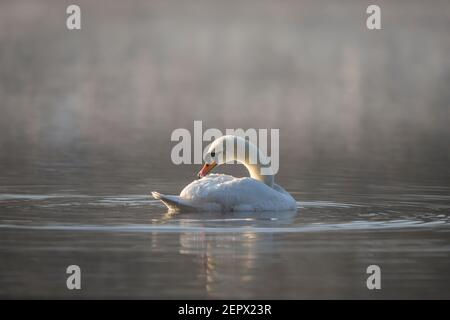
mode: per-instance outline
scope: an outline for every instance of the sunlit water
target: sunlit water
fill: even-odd
[[[123,186],[129,181],[115,185],[111,182],[106,185],[81,185],[82,179],[74,177],[73,186],[56,184],[51,175],[44,179],[42,184],[20,184],[21,179],[11,173],[9,185],[2,185],[0,196],[0,251],[2,258],[0,269],[0,292],[2,297],[169,298],[412,298],[449,297],[450,275],[450,203],[449,188],[429,185],[369,185],[365,191],[349,189],[347,184],[320,182],[321,188],[309,187],[309,194],[299,178],[288,180],[286,187],[297,200],[297,212],[169,214],[163,205],[147,194],[152,190],[175,193],[186,183],[177,181],[175,176],[168,176],[166,184],[160,179],[147,179],[145,185],[134,186],[132,190],[142,190],[141,194],[109,192],[113,190],[131,190]],[[82,268],[82,291],[76,292],[67,290],[65,268],[73,263]],[[382,272],[382,290],[371,291],[366,288],[366,268],[372,264],[380,265]]]

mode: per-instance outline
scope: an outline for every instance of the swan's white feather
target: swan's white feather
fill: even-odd
[[[191,201],[186,199],[181,198],[180,196],[172,195],[165,195],[158,192],[152,192],[152,196],[156,199],[157,199],[161,201],[166,205],[169,210],[174,211],[185,211],[183,212],[195,211],[197,210],[195,204],[191,203]]]
[[[180,196],[164,195],[157,193],[152,193],[153,197],[164,202],[167,207],[171,210],[180,211],[192,210],[211,211],[287,211],[296,209],[296,201],[281,187],[275,184],[273,188],[260,181],[249,177],[237,178],[229,175],[219,174],[211,174],[203,178],[194,181],[188,185],[181,191]]]

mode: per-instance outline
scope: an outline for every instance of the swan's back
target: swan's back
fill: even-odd
[[[271,211],[296,210],[296,202],[284,189],[277,185],[272,188],[257,180],[248,177],[236,178],[229,175],[219,174],[212,174],[204,178],[194,181],[182,190],[180,197],[189,201],[193,206],[209,210],[232,211]]]

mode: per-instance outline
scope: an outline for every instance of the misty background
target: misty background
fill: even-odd
[[[91,187],[120,177],[125,185],[139,185],[135,191],[145,192],[146,175],[163,179],[170,172],[187,181],[191,181],[199,166],[174,166],[170,160],[171,132],[178,127],[193,130],[193,120],[203,120],[203,128],[280,128],[280,178],[289,186],[289,176],[325,175],[332,181],[344,173],[364,185],[374,180],[420,182],[426,184],[449,184],[450,176],[448,147],[450,143],[450,5],[448,1],[375,1],[381,8],[382,31],[366,29],[366,7],[374,1],[202,1],[49,1],[1,0],[0,6],[0,178],[3,183],[29,184],[39,178]],[[74,3],[81,7],[81,30],[67,30],[65,7]],[[178,188],[183,184],[173,179]]]

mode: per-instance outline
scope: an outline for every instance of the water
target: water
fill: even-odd
[[[189,177],[181,179],[167,170],[158,171],[147,168],[130,172],[130,180],[135,179],[134,185],[122,177],[112,176],[107,164],[98,168],[98,162],[71,173],[73,182],[63,184],[66,166],[73,169],[73,165],[43,162],[34,172],[46,172],[44,168],[54,168],[41,176],[38,184],[29,170],[28,178],[23,169],[10,172],[0,190],[0,249],[2,260],[0,267],[0,293],[2,297],[50,298],[276,298],[449,298],[450,270],[450,187],[392,182],[388,184],[373,183],[364,189],[356,188],[355,176],[337,177],[330,174],[325,180],[322,174],[301,176],[300,171],[288,180],[281,175],[279,180],[297,200],[297,212],[169,214],[162,204],[148,196],[151,189],[175,194],[189,181]],[[82,292],[67,291],[65,268],[73,263],[82,268]],[[373,264],[380,265],[382,272],[382,289],[376,292],[366,289],[366,268]]]
[[[188,0],[77,1],[82,11],[82,30],[70,31],[65,28],[66,3],[47,0],[0,1],[0,298],[450,298],[450,152],[450,90],[450,13],[448,0],[435,0],[432,5],[419,0],[376,1],[382,9],[382,30],[368,31],[365,25],[367,4],[357,0],[235,1]],[[171,133],[178,128],[193,129],[194,120],[203,120],[203,129],[280,128],[280,171],[275,180],[297,199],[297,212],[250,214],[197,213],[170,215],[161,203],[150,198],[151,190],[175,195],[194,178],[200,166],[189,165],[175,166],[171,161]],[[76,263],[82,270],[82,291],[69,291],[66,287],[66,267]],[[382,274],[382,290],[366,289],[366,267],[379,264]],[[219,169],[237,176],[246,175],[242,167]]]

